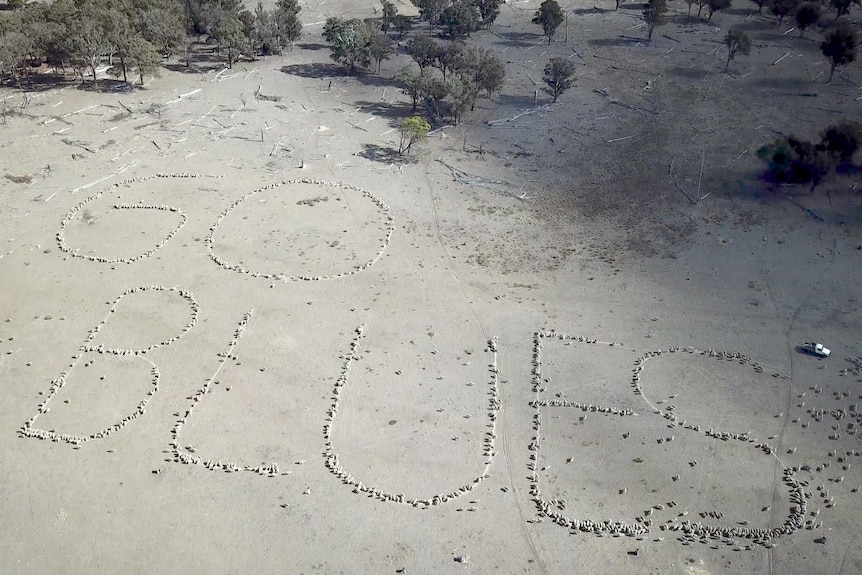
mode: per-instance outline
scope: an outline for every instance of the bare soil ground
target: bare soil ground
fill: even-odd
[[[411,105],[389,79],[407,60],[386,61],[382,74],[347,77],[330,60],[319,33],[327,15],[371,17],[371,7],[336,1],[303,6],[306,33],[294,52],[225,69],[215,60],[174,66],[142,90],[90,90],[62,84],[0,94],[13,112],[1,127],[5,177],[0,186],[0,414],[0,531],[0,571],[14,573],[92,572],[241,573],[854,573],[862,570],[862,543],[858,539],[862,469],[857,431],[862,375],[850,358],[862,355],[859,297],[862,215],[855,173],[844,174],[810,197],[795,189],[768,190],[754,150],[783,133],[811,137],[837,119],[859,119],[862,71],[855,63],[826,84],[827,67],[812,30],[805,39],[741,5],[706,22],[688,18],[679,4],[671,22],[644,43],[638,3],[616,11],[571,1],[568,34],[547,45],[530,22],[538,0],[507,3],[492,30],[472,37],[508,61],[505,88],[460,125],[437,128],[409,162],[391,163],[379,154],[397,145],[397,124]],[[571,57],[578,65],[578,84],[555,104],[535,89],[550,56]],[[752,35],[754,48],[724,72],[723,34],[733,25]],[[819,340],[835,351],[828,361],[802,354],[799,344]]]

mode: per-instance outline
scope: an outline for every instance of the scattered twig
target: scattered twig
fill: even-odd
[[[193,95],[202,91],[203,90],[199,88],[187,93],[181,94],[177,99],[168,101],[163,105],[167,105],[183,101],[192,95]],[[153,104],[148,111],[148,113],[153,113],[155,114],[159,112],[161,108],[161,105]]]
[[[747,147],[743,152],[738,155],[735,159],[736,160],[740,159],[742,156],[746,154],[749,150]]]
[[[697,203],[680,185],[675,181],[673,182],[678,190],[685,195],[685,196],[692,204],[696,204]]]
[[[473,176],[454,167],[446,163],[442,159],[437,159],[437,161],[446,167],[450,170],[454,179],[459,182],[486,188],[499,190],[503,193],[521,200],[530,199],[525,193],[518,195],[508,190],[514,186],[504,181],[491,181],[477,176]]]
[[[525,115],[528,115],[540,110],[544,109],[548,107],[548,105],[544,105],[539,107],[530,109],[524,111],[509,117],[497,120],[492,120],[486,121],[486,125],[490,126],[494,126],[506,123],[511,122]]]
[[[662,34],[662,36],[675,42],[680,43],[682,42],[677,39],[676,39],[666,34]]]
[[[771,65],[775,65],[779,63],[786,57],[790,54],[790,52],[786,52],[784,55],[777,60],[772,63]]]
[[[118,175],[124,172],[130,167],[135,165],[139,160],[134,160],[131,162],[123,165],[114,172],[104,177],[84,185],[78,187],[72,190],[72,193],[74,193],[87,189]]]
[[[585,62],[585,59],[578,53],[574,47],[571,47],[573,54],[567,57],[569,58],[573,55],[575,55],[583,61]]]
[[[691,204],[696,205],[701,201],[707,198],[712,193],[710,192],[696,199],[691,196],[676,180],[678,173],[673,170],[673,161],[669,162],[668,175],[671,180],[677,189],[689,200]],[[697,195],[700,191],[701,182],[699,178]],[[702,180],[703,163],[702,159],[701,174],[701,178]]]
[[[612,139],[607,141],[607,143],[612,143],[616,142],[630,139],[636,136],[632,135],[631,135],[629,136]]]
[[[784,32],[782,35],[785,36],[794,30],[795,30],[795,27],[791,27],[791,28]]]
[[[786,194],[786,198],[792,203],[802,210],[804,214],[805,214],[819,221],[824,222],[824,218],[819,215],[810,209],[802,205],[798,202],[792,197]]]

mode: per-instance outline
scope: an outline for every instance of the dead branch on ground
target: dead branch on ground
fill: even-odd
[[[509,190],[513,187],[510,183],[500,180],[487,180],[481,177],[468,174],[448,164],[440,159],[435,160],[448,168],[451,172],[454,180],[462,183],[499,191],[506,195],[522,200],[531,199],[530,197],[527,197],[525,192],[520,195],[517,195]]]
[[[705,162],[705,149],[703,153],[697,190],[693,198],[677,181],[679,174],[678,172],[674,170],[673,161],[669,162],[668,177],[678,190],[688,199],[691,204],[696,205],[707,197],[712,194],[709,192],[702,196],[699,196],[701,189],[702,178]]]

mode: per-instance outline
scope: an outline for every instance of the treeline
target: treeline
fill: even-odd
[[[87,71],[97,82],[97,69],[106,63],[112,66],[112,72],[126,81],[131,74],[137,75],[143,84],[144,75],[157,75],[159,67],[165,59],[175,56],[185,57],[187,64],[193,39],[203,37],[215,45],[230,67],[243,54],[253,57],[278,52],[291,46],[300,37],[302,26],[298,16],[300,9],[297,0],[279,0],[273,10],[266,10],[259,1],[254,13],[244,8],[241,0],[56,0],[52,2],[13,2],[18,8],[0,13],[0,76],[18,82],[29,77],[31,68],[47,63],[57,71],[71,70],[82,80]]]
[[[811,193],[831,175],[837,170],[846,171],[853,169],[853,159],[862,145],[862,123],[851,121],[843,121],[828,127],[820,133],[820,141],[811,141],[793,136],[783,137],[760,148],[757,152],[757,156],[768,165],[764,176],[768,181],[777,184],[809,184]]]
[[[450,119],[457,124],[466,113],[474,109],[478,98],[483,93],[490,98],[502,88],[506,75],[505,63],[490,49],[469,45],[466,41],[472,32],[490,27],[499,15],[502,0],[410,0],[419,9],[419,20],[426,21],[429,26],[412,33],[416,19],[400,14],[392,0],[381,0],[380,8],[375,8],[375,17],[345,19],[331,16],[323,27],[323,37],[329,46],[331,58],[346,68],[350,76],[360,69],[370,69],[373,64],[379,75],[382,62],[396,56],[396,39],[402,52],[414,61],[400,68],[394,77],[412,101],[412,114],[422,104],[430,119],[436,123]],[[559,96],[574,85],[575,66],[567,58],[551,58],[544,69],[543,88],[556,102]],[[535,14],[533,22],[540,25],[549,41],[564,18],[563,11],[554,0],[545,0]]]
[[[424,103],[431,119],[437,122],[449,114],[457,123],[467,111],[472,110],[480,93],[484,91],[489,97],[501,89],[505,76],[505,65],[491,50],[466,44],[462,41],[472,32],[491,25],[498,15],[501,0],[411,0],[419,8],[420,18],[429,23],[429,29],[416,34],[403,44],[403,49],[416,64],[402,67],[395,77],[412,100],[412,107],[414,114],[420,102]],[[323,38],[330,47],[332,59],[345,67],[350,75],[362,68],[368,68],[374,63],[379,74],[382,62],[396,54],[396,37],[400,40],[413,29],[413,19],[400,14],[391,0],[381,0],[379,17],[361,19],[328,18],[323,29]],[[435,28],[439,28],[439,41],[432,36]]]

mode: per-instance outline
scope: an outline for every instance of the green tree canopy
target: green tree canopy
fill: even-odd
[[[544,0],[535,14],[531,22],[542,26],[543,34],[548,38],[548,44],[550,44],[559,26],[563,23],[565,16],[563,11],[559,4],[554,0]]]
[[[732,4],[732,0],[707,0],[708,14],[707,20],[711,21],[712,16],[717,12],[726,10],[730,8]]]
[[[437,23],[444,8],[449,5],[450,0],[411,0],[412,4],[417,7],[421,18],[429,23],[429,29],[434,27]]]
[[[819,3],[811,2],[805,2],[796,12],[794,17],[795,17],[796,24],[800,31],[800,37],[803,37],[806,29],[817,24],[821,18],[822,12],[821,6]]]
[[[856,57],[856,49],[858,45],[858,37],[855,30],[847,25],[837,25],[830,30],[821,44],[821,50],[824,56],[829,60],[831,65],[829,78],[827,82],[831,82],[836,68],[850,63],[854,61]]]
[[[419,34],[411,39],[407,44],[407,52],[422,69],[427,67],[433,65],[436,55],[439,50],[437,42],[429,36],[425,34]]]
[[[500,11],[500,7],[503,3],[503,0],[473,0],[474,3],[479,10],[480,18],[480,26],[486,29],[490,29],[490,27],[499,15]]]
[[[862,144],[862,125],[858,122],[848,121],[844,121],[837,124],[830,126],[821,133],[821,144],[827,153],[831,155],[839,165],[844,166],[849,165]]]
[[[457,0],[441,11],[438,22],[450,39],[457,40],[469,35],[480,28],[481,18],[478,7],[469,0]]]
[[[400,139],[398,155],[408,155],[412,146],[418,141],[425,139],[431,127],[429,123],[419,116],[411,116],[403,120],[399,126]]]
[[[834,160],[826,151],[824,146],[811,143],[791,136],[787,138],[781,138],[760,148],[757,152],[757,156],[767,164],[766,178],[777,183],[802,184],[811,184],[811,192],[829,175],[834,166]]]
[[[544,68],[543,80],[546,84],[545,91],[553,97],[553,101],[556,102],[559,96],[569,89],[574,85],[575,75],[575,66],[570,60],[563,58],[556,57],[551,59]]]
[[[643,19],[647,26],[648,36],[647,41],[650,42],[655,28],[666,24],[667,0],[650,0],[643,12]]]
[[[830,0],[830,7],[836,10],[836,14],[835,18],[836,20],[843,15],[849,14],[850,9],[854,4],[858,5],[862,5],[862,0]]]
[[[343,20],[336,17],[331,17],[326,21],[323,34],[324,38],[330,45],[332,59],[346,67],[349,75],[353,75],[358,67],[367,68],[372,60],[371,48],[372,34],[368,27],[365,23],[358,19]]]
[[[282,48],[287,47],[293,48],[294,43],[300,38],[302,31],[302,24],[298,16],[301,8],[298,4],[298,0],[278,0],[275,7],[274,14],[274,20],[278,45]]]
[[[782,23],[784,18],[789,15],[795,13],[801,3],[801,0],[769,0],[770,12],[778,18],[777,24],[780,26]]]
[[[738,30],[729,30],[724,38],[724,42],[728,49],[728,53],[726,62],[725,71],[727,71],[730,63],[738,53],[740,54],[747,55],[750,53],[751,43],[750,37],[742,31]]]

